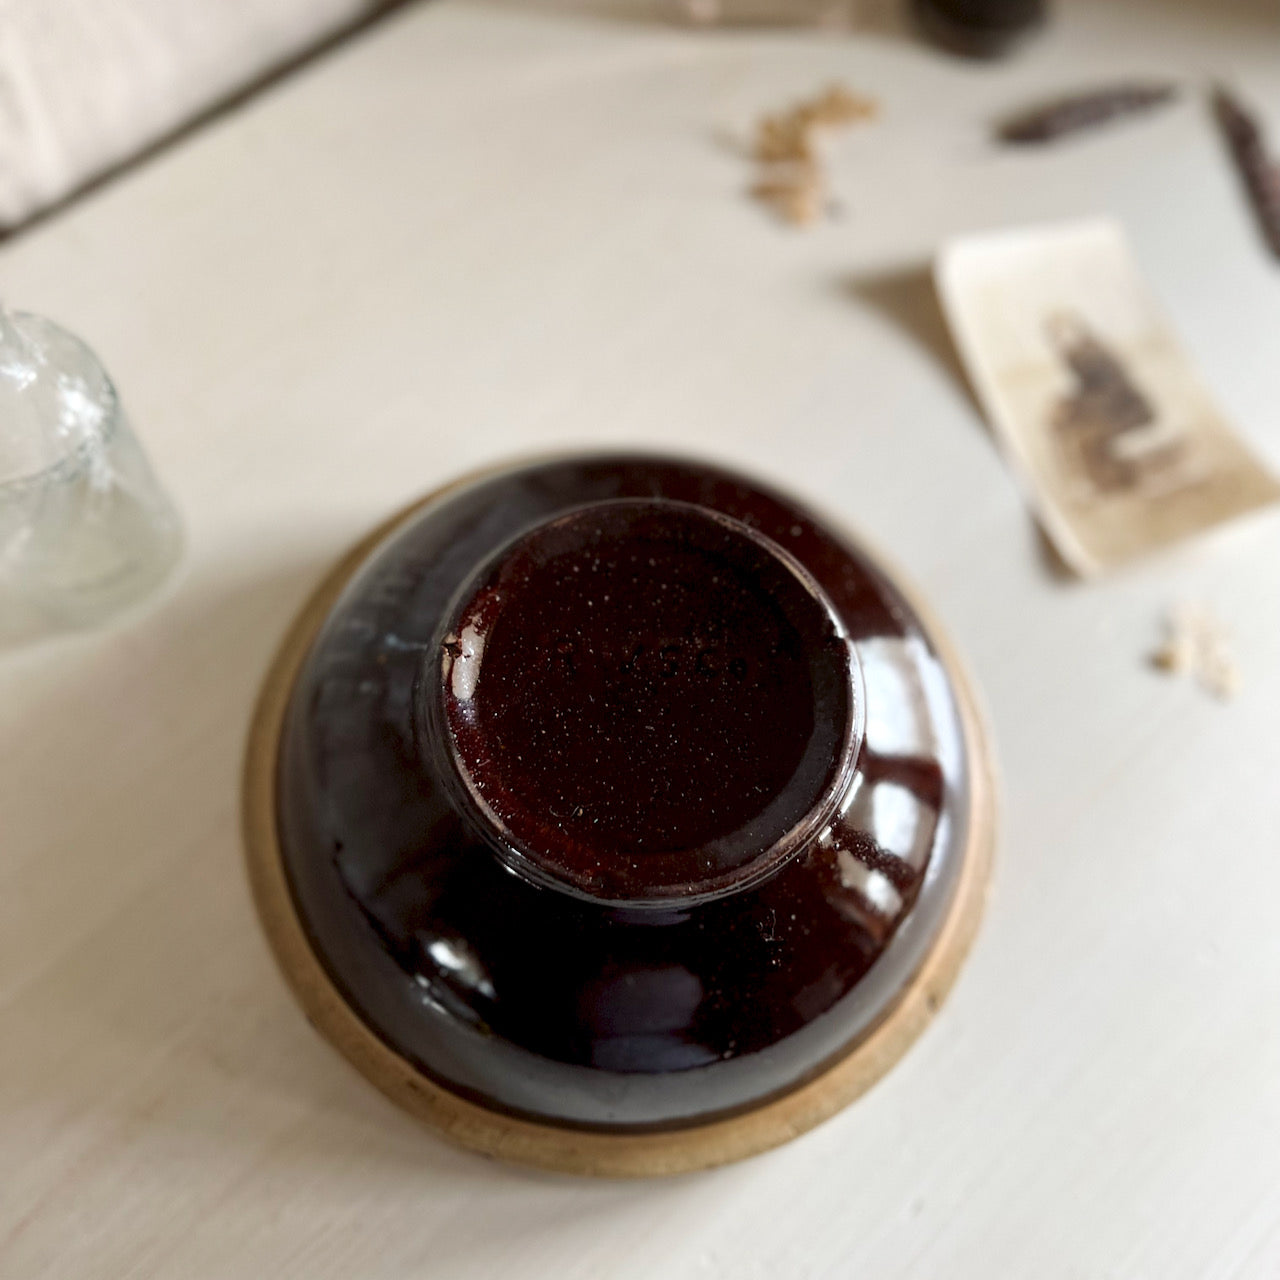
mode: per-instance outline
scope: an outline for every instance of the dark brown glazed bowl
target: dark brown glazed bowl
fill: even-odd
[[[715,1164],[786,1140],[855,1096],[903,1052],[948,987],[975,926],[993,831],[986,751],[962,677],[934,630],[868,553],[768,487],[706,464],[644,456],[575,456],[495,471],[419,502],[341,564],[296,624],[265,687],[246,761],[246,828],[254,886],[271,940],[312,1019],[380,1086],[458,1141],[513,1158],[586,1172],[651,1173]]]

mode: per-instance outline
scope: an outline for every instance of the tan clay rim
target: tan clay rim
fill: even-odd
[[[243,776],[243,819],[248,873],[263,926],[284,975],[312,1024],[367,1078],[393,1100],[451,1142],[510,1161],[568,1173],[620,1177],[668,1175],[713,1167],[763,1152],[805,1133],[863,1094],[900,1059],[923,1030],[951,988],[976,933],[992,863],[996,831],[994,776],[987,739],[969,682],[951,646],[912,593],[907,598],[926,625],[956,692],[971,766],[971,803],[963,862],[952,902],[930,952],[886,1016],[817,1077],[749,1111],[670,1131],[629,1134],[572,1129],[515,1118],[464,1099],[422,1073],[382,1041],[345,1002],[311,948],[296,911],[278,846],[275,819],[275,781],[279,736],[294,678],[318,630],[349,578],[386,535],[454,485],[417,500],[365,537],[336,565],[296,617],[265,678],[250,728]],[[899,575],[890,578],[903,591]]]

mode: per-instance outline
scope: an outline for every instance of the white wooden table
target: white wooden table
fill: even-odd
[[[444,1],[406,13],[0,252],[0,292],[79,331],[101,352],[189,523],[183,576],[162,600],[110,629],[0,654],[0,1276],[763,1278],[770,1277],[1270,1277],[1280,1273],[1280,522],[1276,513],[1095,586],[1057,578],[955,369],[921,269],[940,240],[960,231],[1103,211],[1117,215],[1218,396],[1257,448],[1280,467],[1280,270],[1264,257],[1200,103],[1045,155],[1014,157],[987,148],[984,122],[1034,92],[1126,73],[1231,74],[1280,127],[1280,13],[1264,5],[1066,3],[1050,36],[998,68],[955,64],[906,40],[883,18],[856,35],[767,31],[690,32],[632,13]],[[333,555],[392,508],[458,471],[534,447],[625,443],[693,450],[757,470],[861,526],[909,568],[951,626],[984,689],[1004,767],[1005,835],[987,921],[955,995],[906,1060],[857,1106],[792,1146],[740,1167],[664,1183],[591,1184],[501,1167],[438,1144],[388,1105],[309,1030],[277,974],[258,929],[241,866],[236,792],[242,740],[256,684],[285,623]],[[838,144],[832,169],[844,216],[807,234],[780,228],[743,197],[748,167],[734,145],[757,114],[837,78],[882,99],[885,119]],[[1144,666],[1166,603],[1205,599],[1234,630],[1245,692],[1228,706]]]

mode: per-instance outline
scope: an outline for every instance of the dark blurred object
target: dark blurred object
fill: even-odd
[[[1151,110],[1173,100],[1177,92],[1175,84],[1124,84],[1056,99],[1010,117],[999,125],[997,135],[1001,141],[1018,145],[1041,144]]]
[[[1247,191],[1261,231],[1273,255],[1280,259],[1280,164],[1268,150],[1262,129],[1255,117],[1232,92],[1221,85],[1214,89],[1213,104],[1214,112]]]
[[[1048,14],[1048,0],[912,0],[916,19],[927,35],[937,43],[953,51],[967,56],[987,58],[1003,55],[1023,37],[1043,24]]]

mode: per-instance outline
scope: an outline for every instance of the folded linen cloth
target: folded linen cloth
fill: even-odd
[[[0,232],[15,226],[332,35],[389,6],[389,0],[0,0]]]

